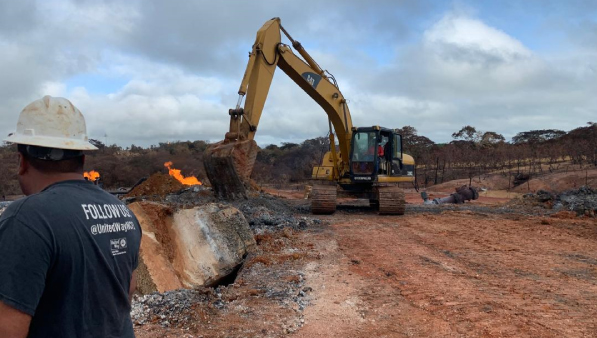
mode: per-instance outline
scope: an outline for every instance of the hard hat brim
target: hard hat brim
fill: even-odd
[[[49,148],[63,149],[76,150],[98,150],[98,148],[87,141],[81,140],[68,139],[51,137],[45,136],[33,136],[13,134],[2,140],[10,143],[39,146]]]

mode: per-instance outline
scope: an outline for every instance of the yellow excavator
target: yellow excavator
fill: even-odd
[[[227,199],[246,198],[248,189],[252,188],[250,177],[259,149],[254,138],[275,71],[278,67],[323,108],[328,117],[330,132],[330,150],[324,155],[321,165],[313,168],[312,177],[315,181],[311,193],[311,211],[316,214],[329,214],[335,212],[337,197],[346,195],[369,199],[371,206],[378,209],[380,214],[404,214],[405,204],[403,191],[399,186],[400,182],[415,182],[415,165],[413,157],[402,152],[402,137],[393,130],[377,126],[354,128],[346,100],[342,94],[334,77],[322,69],[305,50],[299,42],[294,40],[282,26],[279,18],[273,18],[265,23],[258,31],[238,93],[239,97],[236,107],[229,110],[230,126],[224,140],[214,144],[207,149],[204,156],[205,169],[216,195]],[[292,42],[292,47],[281,42],[281,32]],[[295,54],[292,48],[297,51],[301,58]],[[243,97],[245,101],[241,108]]]

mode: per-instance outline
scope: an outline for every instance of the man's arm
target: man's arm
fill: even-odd
[[[25,338],[28,334],[30,322],[32,317],[25,313],[15,309],[7,305],[0,301],[0,337],[7,338]]]
[[[33,230],[26,224],[19,221],[14,217],[3,218],[0,222],[0,272],[0,337],[26,337],[29,331],[30,323],[43,293],[48,269],[51,260],[52,250],[50,246],[43,236],[39,229]]]

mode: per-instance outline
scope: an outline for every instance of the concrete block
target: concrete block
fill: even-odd
[[[236,270],[243,261],[244,257],[256,246],[253,235],[248,223],[240,211],[228,205],[212,204],[174,211],[168,206],[152,202],[138,202],[128,205],[140,221],[143,232],[140,266],[138,270],[138,288],[141,293],[160,292],[182,288],[216,285],[220,280]]]

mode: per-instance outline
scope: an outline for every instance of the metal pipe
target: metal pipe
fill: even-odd
[[[476,188],[464,185],[460,187],[455,189],[456,192],[446,197],[441,198],[437,198],[430,200],[426,192],[422,192],[421,195],[424,201],[424,204],[461,204],[467,201],[474,200],[478,199],[479,195]]]

